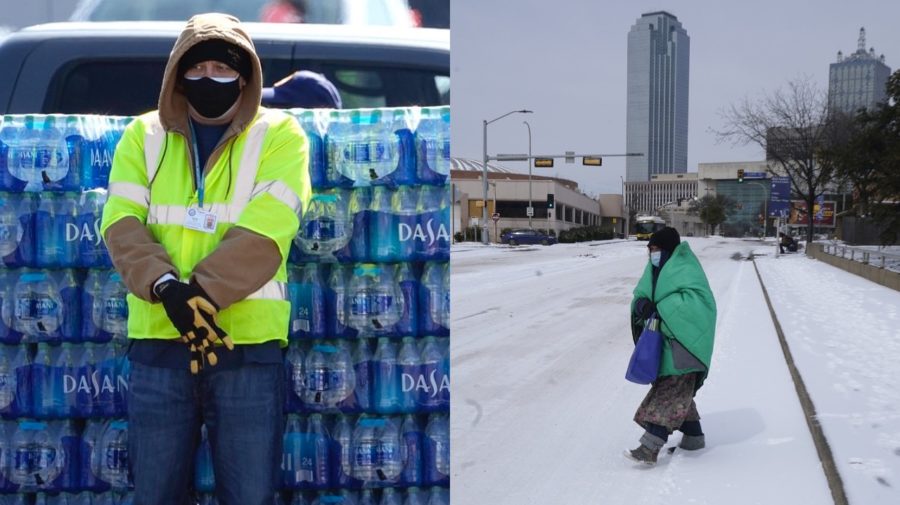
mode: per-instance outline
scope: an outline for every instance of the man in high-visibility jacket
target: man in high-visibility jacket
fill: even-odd
[[[187,503],[196,446],[205,424],[212,449],[218,502],[223,505],[273,504],[280,470],[284,384],[281,348],[287,344],[289,305],[286,295],[286,258],[303,210],[310,197],[307,139],[296,121],[285,113],[259,107],[263,73],[252,42],[236,18],[222,14],[204,14],[191,18],[173,47],[164,75],[158,110],[138,117],[128,127],[116,149],[101,229],[115,267],[127,286],[129,354],[132,364],[128,401],[129,455],[134,476],[136,505],[179,505]]]

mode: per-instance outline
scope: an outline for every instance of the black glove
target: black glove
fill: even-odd
[[[221,341],[228,350],[233,349],[233,343],[227,333],[218,326],[215,317],[219,309],[198,285],[185,283],[175,280],[170,280],[158,285],[154,292],[161,300],[169,318],[182,336],[182,341],[190,346],[191,356],[191,372],[197,374],[207,361],[213,367],[219,362],[212,345],[217,341]]]
[[[654,303],[645,297],[642,297],[637,299],[634,306],[635,314],[639,316],[643,320],[648,319],[652,314],[656,312],[656,307]]]

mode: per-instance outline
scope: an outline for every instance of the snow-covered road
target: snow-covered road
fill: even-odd
[[[624,369],[633,346],[628,325],[628,308],[632,291],[647,260],[646,242],[625,241],[544,247],[454,246],[452,253],[452,365],[454,385],[452,415],[453,502],[458,503],[522,504],[535,503],[733,504],[832,503],[831,496],[784,359],[750,254],[762,251],[760,242],[715,238],[689,238],[709,277],[719,308],[716,347],[710,377],[697,397],[709,448],[697,453],[664,453],[657,468],[640,468],[621,457],[623,449],[636,447],[641,430],[630,418],[648,388],[624,381]],[[760,260],[762,275],[791,263],[812,265],[814,271],[833,268],[798,256]],[[897,462],[889,461],[878,469],[891,486],[900,469]],[[890,445],[899,432],[885,432],[881,445]],[[794,283],[796,279],[776,270],[772,275]],[[780,321],[786,332],[794,328],[791,318]],[[668,446],[677,445],[680,435],[671,436]],[[809,324],[794,331],[816,331]],[[898,503],[862,500],[850,503]],[[892,295],[879,293],[889,305]],[[896,488],[879,485],[896,494]]]

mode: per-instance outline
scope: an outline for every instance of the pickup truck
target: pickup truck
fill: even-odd
[[[167,59],[184,22],[78,22],[37,25],[11,34],[0,43],[0,66],[4,76],[0,81],[0,114],[35,113],[134,115],[155,109]],[[450,71],[450,51],[449,30],[442,29],[369,27],[336,25],[245,23],[262,61],[265,86],[269,86],[296,70],[310,70],[325,74],[339,89],[344,108],[449,105]]]

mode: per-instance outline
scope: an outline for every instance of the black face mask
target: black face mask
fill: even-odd
[[[227,83],[221,83],[207,77],[196,80],[183,79],[185,94],[189,102],[199,114],[207,118],[218,118],[234,105],[241,92],[239,78]]]

